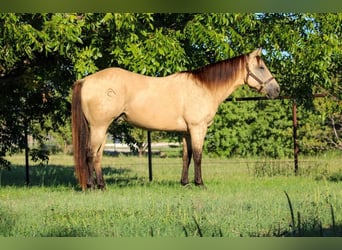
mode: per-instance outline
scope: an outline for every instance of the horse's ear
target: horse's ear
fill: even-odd
[[[257,49],[250,54],[250,55],[255,56],[261,56],[262,50],[262,48],[259,48]]]
[[[262,47],[261,47],[257,49],[258,53],[258,54],[256,55],[261,56],[262,52]]]

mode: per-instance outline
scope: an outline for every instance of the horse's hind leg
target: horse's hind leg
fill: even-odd
[[[185,185],[189,184],[188,175],[189,166],[191,161],[192,153],[191,141],[190,134],[184,134],[183,137],[183,164],[181,180],[181,184],[185,186]]]
[[[102,157],[105,144],[105,141],[107,140],[104,140],[99,149],[96,155],[95,162],[95,167],[96,179],[97,187],[100,189],[104,189],[105,187],[105,183],[103,177],[102,169],[101,164]]]
[[[94,127],[91,127],[90,136],[90,155],[88,156],[89,160],[88,160],[92,167],[90,169],[95,170],[96,176],[96,183],[98,188],[102,189],[105,187],[105,183],[103,177],[101,165],[101,161],[106,137],[106,132],[107,128],[99,127]],[[94,185],[94,182],[92,182],[92,185]],[[90,174],[93,175],[93,173]]]
[[[86,161],[87,161],[88,172],[87,177],[87,188],[93,188],[94,186],[94,171],[93,154],[91,148],[88,148],[87,151],[86,155],[87,159]]]

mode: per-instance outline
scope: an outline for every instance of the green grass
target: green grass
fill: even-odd
[[[15,155],[8,159],[13,163],[11,171],[2,170],[0,193],[0,235],[7,236],[91,236],[136,237],[167,236],[171,237],[212,236],[234,237],[245,236],[340,236],[342,232],[342,172],[339,168],[340,155],[304,159],[299,165],[300,171],[298,177],[293,174],[292,163],[287,161],[255,160],[233,159],[235,160],[203,158],[203,175],[206,188],[199,188],[192,185],[183,188],[179,183],[181,168],[181,158],[153,158],[153,182],[148,182],[147,158],[121,156],[117,157],[104,156],[103,165],[107,187],[106,191],[98,191],[80,192],[73,174],[72,156],[51,156],[48,166],[31,165],[31,187],[25,187],[25,173],[23,165],[24,159],[22,155]]]

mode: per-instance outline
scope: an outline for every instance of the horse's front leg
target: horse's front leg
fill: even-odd
[[[191,141],[190,134],[184,134],[183,137],[183,164],[181,180],[181,184],[184,185],[184,186],[189,184],[188,175],[189,166],[191,161],[192,153]]]
[[[196,186],[202,186],[204,185],[202,177],[201,167],[202,155],[202,148],[199,148],[193,151],[194,158],[195,176],[194,182]]]
[[[193,156],[194,161],[195,177],[194,181],[195,185],[199,186],[203,186],[204,185],[202,177],[201,167],[202,155],[204,139],[207,131],[207,127],[208,126],[204,125],[203,126],[199,126],[195,127],[190,130],[191,136],[191,140]]]

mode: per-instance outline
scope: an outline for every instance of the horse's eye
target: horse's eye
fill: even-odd
[[[266,68],[264,66],[260,66],[260,69],[263,70]]]

